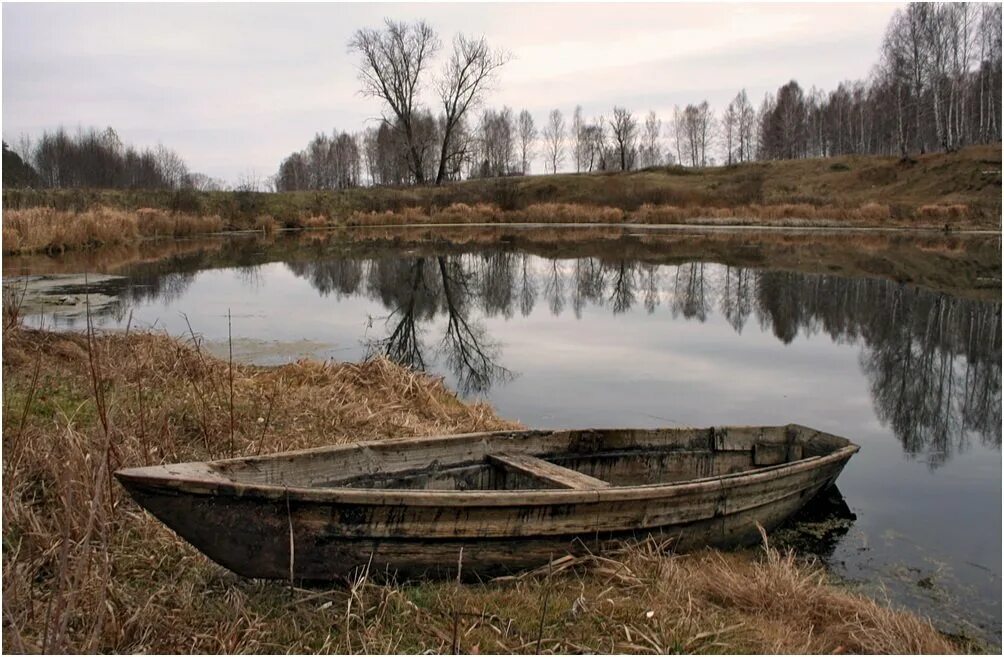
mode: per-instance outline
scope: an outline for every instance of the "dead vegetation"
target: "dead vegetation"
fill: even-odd
[[[483,405],[462,403],[437,379],[407,371],[383,359],[357,364],[302,362],[271,368],[234,364],[208,356],[194,333],[185,341],[152,334],[64,334],[27,330],[18,325],[16,298],[4,305],[3,405],[3,649],[12,652],[670,652],[951,652],[958,648],[920,619],[887,608],[828,582],[821,569],[771,549],[755,553],[668,555],[652,542],[627,547],[622,554],[559,561],[521,578],[471,585],[442,582],[377,584],[365,575],[330,590],[289,588],[288,584],[241,580],[206,559],[130,501],[109,474],[117,467],[255,453],[390,436],[486,430],[512,426]]]
[[[78,213],[55,210],[51,208],[34,208],[22,210],[5,210],[3,214],[3,252],[12,254],[41,252],[58,253],[73,249],[132,244],[145,237],[186,237],[218,232],[224,228],[220,217],[168,212],[149,208],[141,208],[133,212],[103,207],[97,207]]]
[[[330,220],[321,215],[307,216],[282,224],[269,214],[258,215],[248,228],[270,237],[283,229],[313,229],[340,226],[388,226],[442,224],[590,224],[617,225],[646,224],[683,224],[699,226],[854,227],[965,227],[969,212],[966,205],[924,205],[909,219],[894,219],[889,205],[871,202],[858,207],[816,206],[806,203],[725,207],[644,204],[632,211],[606,206],[548,202],[531,204],[521,209],[505,210],[491,203],[455,203],[441,209],[412,206],[380,212],[353,212],[344,219]],[[3,252],[7,254],[47,253],[60,254],[68,250],[129,245],[150,237],[189,237],[214,233],[233,227],[218,217],[173,213],[147,208],[132,212],[101,207],[79,213],[42,208],[5,211],[3,219]]]
[[[524,223],[535,224],[674,224],[746,226],[757,225],[788,227],[879,226],[918,227],[914,221],[892,221],[892,212],[889,205],[871,202],[858,207],[816,206],[805,203],[762,205],[758,204],[722,207],[700,205],[686,206],[644,204],[632,211],[606,206],[551,202],[531,204],[520,210],[503,210],[491,203],[466,204],[456,203],[441,209],[425,210],[419,207],[406,207],[396,211],[372,212],[354,212],[344,222],[350,226],[381,226],[388,225]],[[933,206],[925,206],[917,216],[927,220],[959,222],[968,216],[966,206]]]

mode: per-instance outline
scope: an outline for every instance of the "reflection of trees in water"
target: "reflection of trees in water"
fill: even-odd
[[[286,264],[290,271],[296,275],[308,279],[313,287],[324,296],[333,294],[338,298],[355,294],[360,284],[363,274],[363,261],[348,259],[339,259],[326,261],[319,263],[290,262]]]
[[[541,301],[553,315],[560,315],[568,305],[577,318],[590,305],[623,314],[639,306],[651,314],[664,299],[673,315],[703,322],[717,310],[738,334],[751,319],[787,345],[799,336],[824,332],[838,343],[862,343],[861,365],[870,382],[878,417],[892,428],[909,454],[927,453],[935,465],[966,445],[974,433],[987,445],[1001,446],[1000,304],[959,299],[879,279],[853,279],[697,263],[664,266],[605,258],[548,260],[511,252],[489,252],[439,257],[336,260],[288,266],[324,293],[355,294],[362,290],[391,309],[387,336],[373,344],[398,361],[422,368],[427,365],[419,327],[442,315],[447,320],[440,348],[464,391],[483,391],[509,374],[498,363],[499,350],[471,314],[475,308],[486,317],[528,316]]]
[[[677,317],[681,314],[688,319],[696,318],[701,322],[705,321],[710,310],[710,300],[707,295],[705,263],[689,263],[675,267],[673,298],[671,305],[673,316]]]
[[[741,334],[747,320],[752,311],[752,296],[750,291],[753,274],[752,270],[736,267],[726,266],[722,283],[719,305],[722,314],[737,333]]]
[[[322,291],[348,295],[363,291],[392,311],[384,320],[387,336],[369,342],[371,352],[384,354],[396,361],[423,371],[428,365],[427,347],[423,340],[422,325],[431,323],[437,316],[445,316],[446,322],[438,350],[457,379],[458,388],[464,393],[484,393],[494,384],[512,377],[511,373],[498,364],[499,347],[488,336],[482,323],[472,317],[471,307],[480,306],[485,315],[512,316],[519,279],[516,268],[519,256],[476,261],[464,256],[448,256],[405,258],[385,258],[367,261],[356,260],[351,266],[341,259],[289,265],[292,272],[314,283],[321,281]]]
[[[1000,307],[989,304],[974,304],[938,295],[920,295],[914,290],[899,288],[896,295],[874,289],[864,301],[871,304],[873,319],[864,326],[865,339],[871,348],[862,352],[861,363],[871,382],[872,393],[880,420],[890,424],[909,453],[927,452],[932,465],[942,464],[957,449],[963,448],[973,432],[985,442],[999,447],[1001,443]],[[904,295],[918,298],[904,300]]]

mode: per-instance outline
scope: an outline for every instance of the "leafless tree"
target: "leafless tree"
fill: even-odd
[[[714,117],[707,100],[697,105],[690,104],[681,112],[677,107],[674,112],[674,136],[681,163],[687,161],[692,167],[704,166],[708,165],[708,154],[714,129]]]
[[[586,146],[584,136],[584,125],[581,106],[577,105],[574,110],[571,128],[571,138],[573,141],[573,152],[575,163],[575,169],[577,173],[582,171],[584,164],[584,155],[586,151]]]
[[[533,149],[538,133],[532,115],[525,109],[520,112],[517,123],[517,129],[521,158],[521,172],[525,175],[529,173],[530,169],[530,163],[533,158]]]
[[[662,165],[661,133],[662,123],[654,111],[650,111],[647,116],[644,126],[642,138],[641,159],[641,167],[647,167]]]
[[[565,123],[561,110],[555,109],[550,112],[547,123],[543,131],[543,136],[546,148],[546,154],[551,166],[551,172],[556,173],[558,168],[562,162],[564,157]]]
[[[516,167],[515,156],[517,129],[511,108],[505,107],[500,111],[489,109],[483,112],[480,125],[480,136],[478,140],[478,176],[483,177],[497,177],[509,175]]]
[[[436,184],[441,184],[446,177],[449,156],[452,151],[452,140],[457,126],[469,109],[478,104],[492,83],[498,69],[508,61],[509,55],[503,51],[490,48],[484,37],[474,38],[459,34],[454,38],[453,49],[442,76],[436,83],[444,115],[442,133],[442,144]]]
[[[179,188],[188,172],[185,164],[178,154],[162,145],[158,145],[156,152],[157,163],[168,187],[175,188]]]
[[[734,100],[738,123],[737,127],[738,147],[737,155],[740,162],[752,160],[755,149],[755,135],[756,113],[749,100],[745,88],[739,92]]]
[[[637,122],[629,111],[620,107],[614,107],[613,118],[610,122],[614,140],[617,146],[621,171],[625,171],[631,168],[637,130]]]
[[[602,154],[605,149],[605,132],[602,117],[592,124],[584,125],[581,130],[581,153],[582,161],[581,166],[585,171],[592,172],[602,158]]]
[[[198,172],[188,173],[187,182],[187,186],[198,191],[220,191],[225,187],[224,183],[220,180]]]
[[[377,146],[376,139],[363,136],[353,136],[346,132],[334,131],[331,136],[321,133],[317,134],[303,151],[292,154],[282,162],[274,179],[276,191],[317,190],[343,189],[361,185],[363,152],[368,145]],[[370,154],[370,171],[374,185],[384,181],[378,179],[373,168],[378,165],[379,153]]]
[[[673,119],[673,141],[676,152],[677,161],[682,165],[685,161],[684,156],[685,145],[686,123],[685,114],[678,106],[674,106]]]
[[[416,183],[423,184],[426,179],[422,148],[417,136],[415,122],[423,72],[440,45],[436,32],[423,21],[412,23],[397,22],[387,19],[384,29],[362,29],[357,31],[349,44],[349,50],[360,55],[359,75],[364,95],[382,99],[391,111],[394,118],[384,115],[384,123],[402,131],[410,155],[412,172]]]
[[[734,98],[729,104],[723,114],[721,124],[722,132],[722,136],[725,148],[727,165],[731,166],[733,162],[733,158],[738,137],[739,112],[736,106],[736,101]]]

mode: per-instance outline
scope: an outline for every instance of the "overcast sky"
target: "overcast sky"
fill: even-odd
[[[554,106],[568,114],[580,103],[587,117],[606,113],[617,103],[642,114],[651,109],[668,119],[673,105],[707,100],[718,110],[743,86],[757,107],[764,94],[795,77],[803,86],[830,89],[843,80],[866,77],[876,61],[884,29],[897,4],[636,4],[509,4],[232,4],[218,5],[88,4],[34,5],[3,4],[3,136],[7,140],[59,126],[113,126],[126,143],[147,147],[161,143],[178,151],[192,169],[232,182],[245,173],[274,174],[282,157],[302,148],[317,131],[357,130],[376,121],[381,109],[377,100],[359,95],[355,61],[345,47],[355,29],[379,25],[385,16],[401,20],[426,18],[447,44],[456,31],[484,35],[513,54],[488,102],[531,110],[539,126]]]

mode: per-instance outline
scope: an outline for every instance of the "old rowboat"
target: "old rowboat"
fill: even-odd
[[[677,550],[746,544],[760,539],[757,524],[771,530],[834,481],[858,447],[846,439],[797,425],[766,427],[724,427],[700,429],[513,431],[388,440],[246,458],[124,469],[115,474],[137,502],[214,561],[247,577],[325,580],[341,578],[366,565],[373,572],[418,576],[461,572],[468,576],[491,576],[536,566],[568,553],[601,550],[620,539],[658,534]]]

